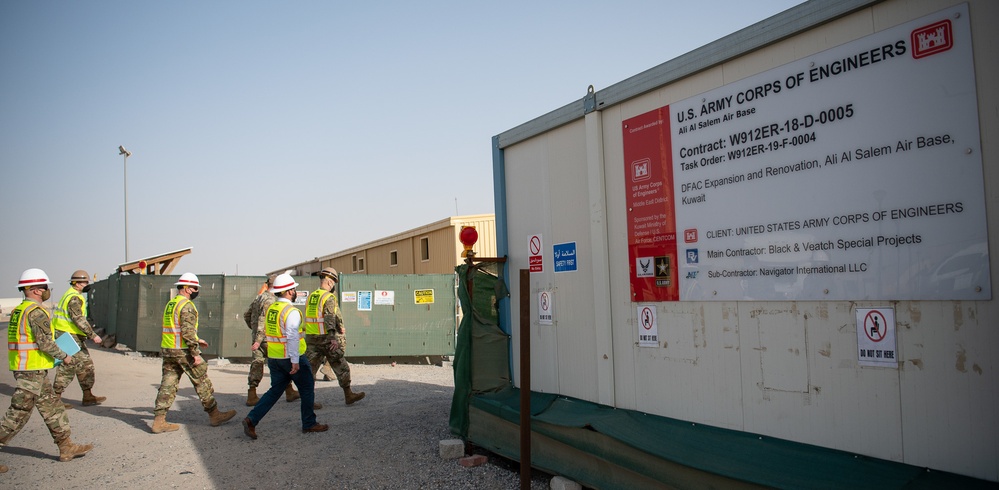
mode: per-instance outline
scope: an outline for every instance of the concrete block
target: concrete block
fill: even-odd
[[[144,357],[142,353],[141,352],[131,351],[132,352],[127,352],[124,354],[128,357],[133,357],[140,358]]]
[[[440,457],[444,459],[456,459],[464,457],[464,442],[459,439],[452,439],[450,440],[442,440],[439,444]]]
[[[550,488],[553,490],[581,490],[582,486],[578,483],[561,476],[554,476],[550,482]]]
[[[487,462],[487,457],[483,455],[471,455],[473,456],[464,457],[458,460],[460,465],[464,467],[474,467],[479,466]]]
[[[207,361],[208,365],[213,367],[226,366],[230,364],[230,360],[223,358],[215,358],[217,359],[212,359]]]

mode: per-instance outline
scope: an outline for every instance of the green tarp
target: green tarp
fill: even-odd
[[[458,279],[458,296],[463,314],[457,333],[454,362],[455,387],[449,422],[452,433],[466,440],[468,432],[468,409],[470,398],[473,394],[496,392],[511,387],[510,354],[510,337],[499,328],[498,300],[506,295],[505,285],[499,277],[502,263],[479,263],[472,265],[464,264],[456,268]]]
[[[885,460],[866,457],[847,452],[739,431],[725,429],[627,410],[618,409],[564,396],[531,392],[532,430],[625,468],[640,470],[600,445],[583,446],[583,438],[575,440],[564,432],[545,430],[546,425],[587,429],[662,459],[704,472],[766,487],[794,489],[863,489],[998,488],[995,483]],[[510,388],[500,392],[476,395],[472,399],[472,407],[519,425],[520,389]],[[598,482],[583,482],[584,484],[600,486]]]

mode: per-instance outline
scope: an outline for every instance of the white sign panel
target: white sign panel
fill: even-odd
[[[542,291],[538,293],[538,320],[540,325],[553,325],[554,309],[554,294],[550,291]]]
[[[385,305],[389,306],[394,305],[394,291],[384,290],[376,290],[374,293],[374,305]]]
[[[679,268],[680,300],[842,300],[885,299],[918,300],[989,300],[991,293],[978,111],[968,7],[964,4],[863,38],[670,105],[668,126],[671,145],[675,230],[686,230],[676,244]]]
[[[655,277],[655,265],[654,263],[655,257],[651,256],[644,257],[639,257],[635,259],[636,265],[635,269],[636,271],[636,277],[641,277],[650,278]]]
[[[658,335],[657,310],[655,305],[637,305],[637,320],[638,341],[639,347],[659,347]]]
[[[873,366],[897,368],[896,341],[896,330],[894,308],[879,308],[867,309],[857,308],[856,313],[858,344],[858,364],[865,366]]]
[[[345,291],[341,293],[341,303],[357,303],[357,291]]]

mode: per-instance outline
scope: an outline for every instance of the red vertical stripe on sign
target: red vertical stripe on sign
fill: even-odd
[[[632,301],[679,301],[677,260],[678,256],[674,194],[671,137],[671,126],[669,105],[659,109],[625,120],[622,124],[625,173],[625,190],[628,219],[628,241],[630,277]]]

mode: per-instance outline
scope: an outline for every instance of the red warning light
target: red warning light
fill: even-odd
[[[462,257],[467,257],[471,251],[478,238],[477,232],[474,226],[463,226],[459,234],[459,241],[463,244],[464,248],[462,255]]]

